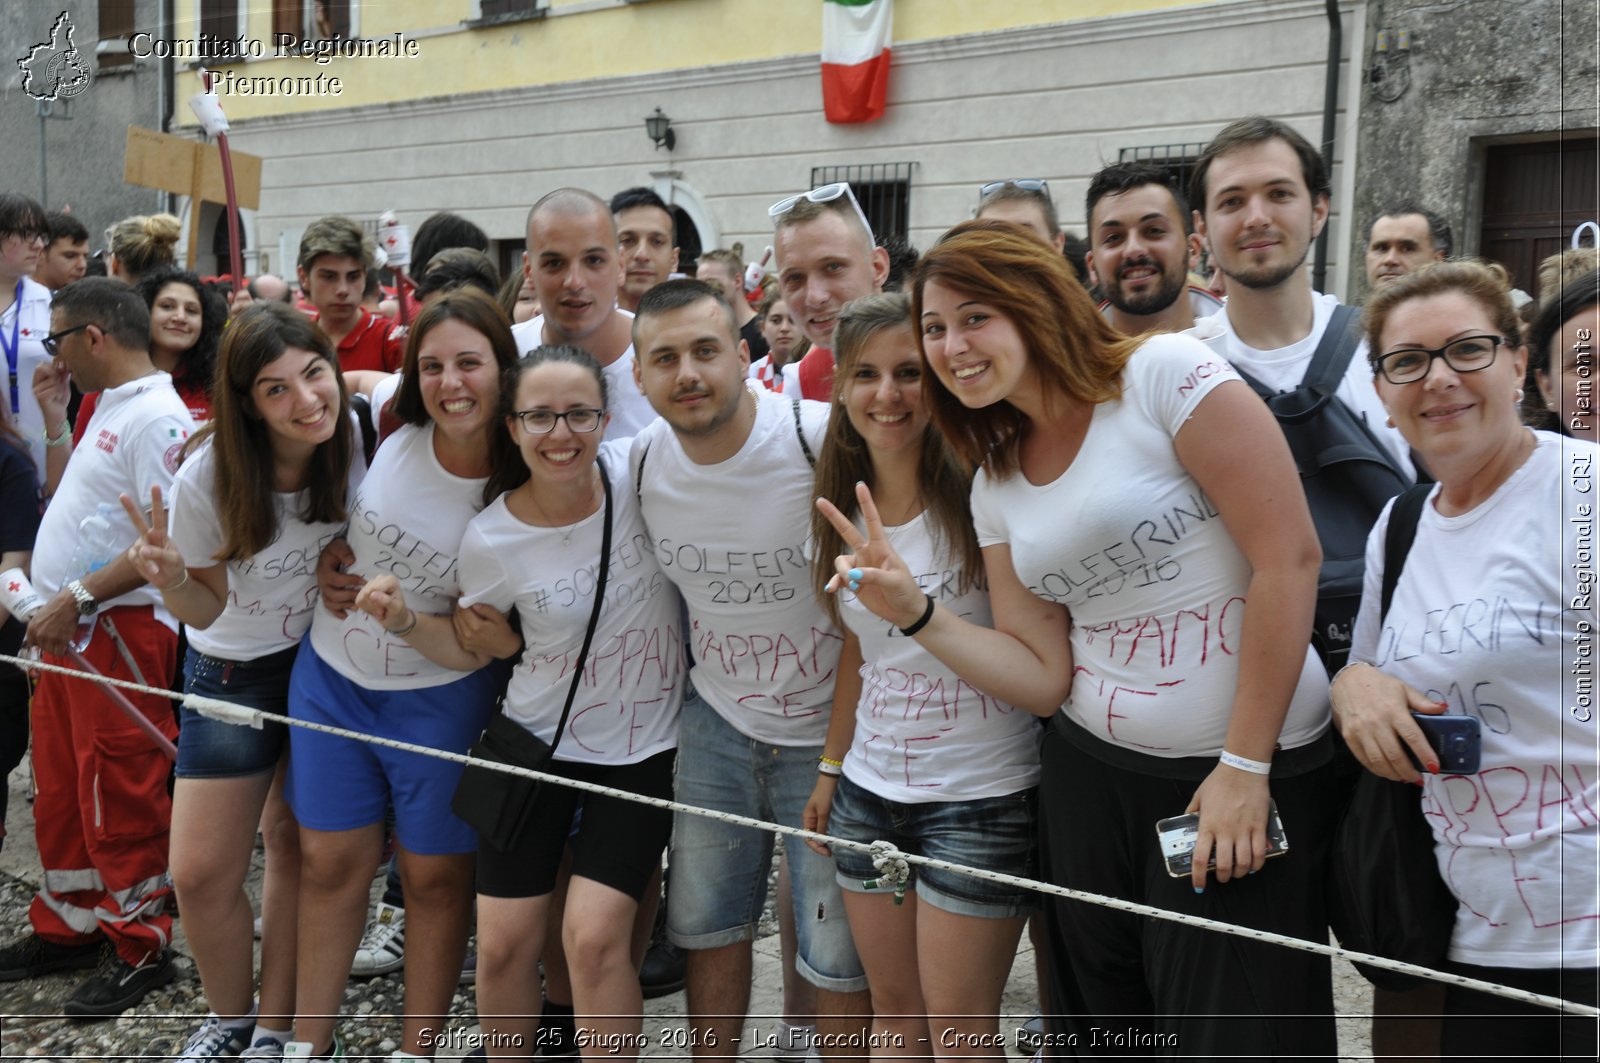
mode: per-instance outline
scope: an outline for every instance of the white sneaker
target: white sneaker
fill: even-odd
[[[816,1030],[814,1026],[795,1026],[780,1020],[776,1033],[776,1047],[774,1058],[781,1063],[803,1063],[807,1060],[816,1058],[815,1043]]]
[[[208,1063],[237,1056],[244,1047],[250,1031],[224,1026],[216,1013],[207,1016],[202,1026],[189,1038],[182,1052],[177,1058],[178,1063]]]
[[[405,909],[380,902],[367,926],[361,942],[354,956],[351,972],[352,977],[373,977],[402,969],[404,961],[404,935]]]
[[[239,1058],[243,1060],[279,1060],[283,1059],[285,1042],[274,1037],[268,1036],[262,1036],[256,1040],[254,1044],[240,1053]]]

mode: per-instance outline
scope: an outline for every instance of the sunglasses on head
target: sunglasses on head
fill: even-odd
[[[807,192],[787,197],[771,205],[768,209],[769,216],[775,222],[793,209],[804,199],[819,204],[834,202],[842,197],[847,199],[870,238],[873,236],[873,229],[848,182],[835,182],[815,188]]]
[[[992,194],[1009,185],[1030,192],[1049,195],[1049,187],[1047,181],[1043,179],[1006,179],[986,183],[980,187],[980,198],[985,198]]]

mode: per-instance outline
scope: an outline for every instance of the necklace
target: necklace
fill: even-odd
[[[561,535],[561,543],[563,547],[568,547],[577,526],[593,514],[593,510],[581,516],[573,523],[562,530],[559,523],[549,514],[540,501],[536,492],[530,492],[530,497],[542,517],[550,522],[550,526],[559,531]],[[591,478],[589,503],[594,501],[593,479]]]

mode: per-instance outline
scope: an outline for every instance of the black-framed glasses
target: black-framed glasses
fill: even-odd
[[[91,327],[92,323],[84,323],[46,336],[40,342],[47,355],[53,359],[59,357],[59,345],[61,340],[73,334]]]
[[[807,192],[787,197],[771,205],[768,209],[769,217],[775,222],[793,209],[804,199],[819,204],[832,202],[846,197],[869,237],[873,236],[872,226],[848,182],[836,182],[817,187]]]
[[[558,421],[565,420],[570,432],[584,434],[595,432],[600,426],[604,413],[601,409],[580,407],[561,412],[539,409],[513,412],[524,431],[536,435],[548,434],[554,430]]]
[[[1434,359],[1442,358],[1453,371],[1463,374],[1483,370],[1494,363],[1499,346],[1507,341],[1499,335],[1484,334],[1463,337],[1437,349],[1408,348],[1387,352],[1377,359],[1377,369],[1391,384],[1402,385],[1422,380],[1429,374]]]
[[[1049,196],[1049,189],[1048,182],[1043,179],[1025,179],[1009,179],[987,182],[980,187],[980,200],[1009,185],[1027,191]]]

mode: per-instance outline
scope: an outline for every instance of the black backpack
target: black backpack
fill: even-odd
[[[1359,343],[1360,333],[1353,326],[1357,309],[1342,304],[1336,307],[1300,385],[1291,391],[1277,393],[1236,366],[1239,374],[1265,402],[1280,424],[1297,465],[1323,553],[1312,641],[1330,676],[1346,663],[1361,595],[1367,536],[1386,503],[1413,483],[1362,418],[1334,397]]]

